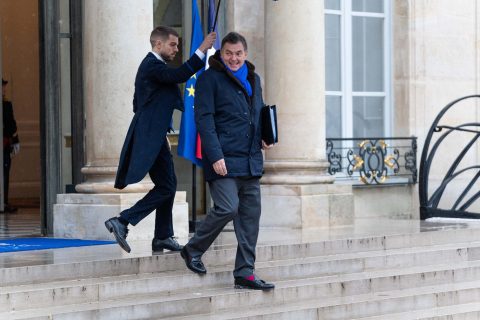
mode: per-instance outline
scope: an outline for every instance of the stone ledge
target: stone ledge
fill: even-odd
[[[264,163],[265,174],[262,179],[262,184],[281,185],[298,185],[321,184],[332,184],[336,178],[327,174],[326,173],[329,165],[327,161],[318,160],[320,161],[271,160],[266,160]]]
[[[126,205],[132,205],[142,197],[146,194],[144,193],[115,193],[95,194],[91,194],[74,193],[70,194],[57,194],[57,204],[68,204],[89,205],[93,204],[106,205],[119,205],[117,204]],[[186,191],[177,191],[175,197],[175,202],[186,202]]]
[[[128,208],[145,195],[143,194],[62,194],[57,196],[60,202],[54,206],[54,237],[86,239],[113,240],[113,236],[107,231],[104,225],[104,221],[119,214],[123,210]],[[177,192],[177,196],[173,208],[173,221],[175,236],[182,238],[188,237],[189,229],[188,204],[185,200],[186,196],[186,192]],[[128,240],[150,240],[153,238],[155,222],[155,212],[153,212],[135,226],[130,226],[129,231]]]
[[[351,185],[334,185],[314,184],[312,185],[262,185],[262,214],[260,224],[263,227],[311,228],[325,227],[337,225],[347,225],[352,223],[354,218],[354,200]]]
[[[348,194],[352,193],[352,189],[351,185],[331,184],[305,184],[307,185],[300,184],[294,185],[296,184],[272,185],[263,183],[263,178],[261,179],[262,189],[262,195],[273,195],[271,194],[286,196],[311,195],[336,194]]]

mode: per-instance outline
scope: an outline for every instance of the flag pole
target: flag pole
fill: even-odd
[[[211,32],[214,32],[215,31],[218,17],[220,5],[221,4],[221,0],[219,0],[216,11],[216,13],[213,25]]]
[[[196,222],[197,218],[196,213],[196,192],[197,194],[196,187],[197,182],[196,179],[196,166],[193,162],[192,165],[192,224],[189,229],[192,233],[196,231]]]

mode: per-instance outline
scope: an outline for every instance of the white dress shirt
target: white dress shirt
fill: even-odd
[[[195,53],[202,61],[205,58],[205,54],[199,49],[198,48],[195,52]],[[150,52],[157,58],[157,59],[162,61],[162,62],[166,63],[162,57],[157,53],[153,51]]]

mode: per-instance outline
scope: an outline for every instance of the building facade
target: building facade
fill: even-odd
[[[220,7],[220,37],[233,30],[245,35],[249,44],[249,58],[262,78],[265,103],[277,105],[279,120],[279,144],[265,153],[265,175],[262,179],[262,226],[279,227],[302,227],[349,224],[354,218],[373,217],[418,218],[418,163],[424,140],[434,118],[447,103],[462,96],[477,93],[479,80],[478,19],[480,13],[475,0],[448,1],[404,0],[264,0],[225,0]],[[177,28],[182,38],[182,61],[189,51],[191,0],[163,0],[113,1],[25,0],[20,4],[13,0],[1,0],[0,5],[2,48],[2,74],[11,83],[9,94],[17,109],[21,139],[25,147],[14,165],[12,189],[17,197],[36,195],[40,198],[43,231],[47,234],[95,238],[108,237],[101,222],[133,202],[152,186],[148,179],[121,192],[112,188],[121,147],[132,116],[133,83],[138,64],[149,50],[148,36],[155,25],[164,24]],[[380,166],[387,171],[372,181],[356,168],[352,174],[345,173],[349,163],[347,154],[335,175],[330,174],[332,166],[331,147],[339,153],[350,150],[355,157],[363,151],[362,142],[386,152],[385,156],[395,156],[394,147],[400,150],[399,164],[406,175],[395,175],[395,160],[385,167],[385,158],[370,158],[366,172]],[[188,232],[188,212],[192,207],[192,166],[186,160],[175,158],[180,190],[175,207],[179,228]],[[457,154],[447,151],[456,148],[458,140],[447,142],[444,152],[432,168],[432,179],[439,182]],[[195,206],[200,214],[208,205],[208,192],[202,180],[201,171],[197,171]],[[466,123],[480,118],[478,110],[466,107],[446,116],[448,121]],[[444,201],[454,201],[456,193],[464,189],[466,178],[453,184]],[[479,164],[480,148],[474,147],[464,158],[472,165]],[[132,237],[147,238],[151,220]],[[205,21],[208,1],[197,1]],[[350,164],[354,167],[361,161],[354,157]],[[175,125],[178,129],[180,116],[175,114]],[[405,168],[413,160],[416,168]]]

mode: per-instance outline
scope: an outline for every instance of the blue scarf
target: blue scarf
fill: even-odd
[[[242,67],[238,70],[236,71],[232,71],[224,62],[224,64],[229,71],[237,78],[246,90],[249,96],[252,96],[252,88],[250,83],[247,79],[248,73],[248,68],[246,63],[244,63]]]

